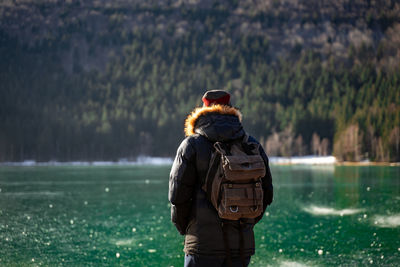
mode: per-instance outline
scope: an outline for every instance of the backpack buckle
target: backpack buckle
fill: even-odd
[[[229,208],[232,213],[237,213],[238,211],[238,206],[230,206]]]
[[[256,205],[254,206],[250,209],[254,212],[256,212],[258,210],[258,206]]]

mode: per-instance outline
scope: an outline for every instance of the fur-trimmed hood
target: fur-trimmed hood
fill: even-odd
[[[224,141],[239,138],[245,134],[241,124],[242,116],[241,112],[236,108],[224,105],[211,105],[213,106],[195,108],[188,116],[185,121],[185,135],[190,136],[197,133],[204,136],[213,141]]]

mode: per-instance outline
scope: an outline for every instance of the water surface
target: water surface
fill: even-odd
[[[116,166],[4,167],[0,168],[0,266],[63,266],[183,266],[183,237],[179,235],[170,222],[170,212],[167,199],[169,166]],[[250,266],[338,266],[359,265],[398,266],[400,259],[400,167],[296,166],[272,166],[275,189],[275,201],[259,224],[255,227],[256,239],[256,253]]]

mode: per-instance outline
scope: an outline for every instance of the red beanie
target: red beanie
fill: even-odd
[[[204,106],[210,106],[214,104],[226,105],[230,106],[230,94],[222,90],[212,90],[208,91],[203,95],[202,100],[204,104]]]

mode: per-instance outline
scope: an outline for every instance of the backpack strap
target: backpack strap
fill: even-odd
[[[258,149],[260,145],[254,142],[249,142],[250,136],[246,133],[243,138],[241,144],[243,151],[248,155],[254,155],[258,154]]]
[[[249,135],[246,133],[245,133],[243,138],[242,141],[244,142],[248,142],[249,138]]]
[[[221,159],[221,155],[219,152],[215,151],[212,155],[210,162],[211,162],[211,167],[210,165],[205,178],[204,184],[204,188],[207,194],[207,199],[208,199],[210,203],[212,203],[211,199],[211,195],[212,189],[213,179],[215,175],[218,170],[220,163]]]
[[[216,151],[223,155],[227,155],[230,156],[231,154],[231,147],[232,143],[230,142],[215,142],[213,146]]]

